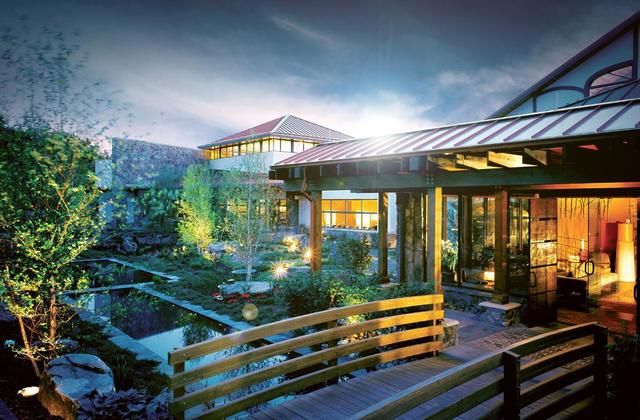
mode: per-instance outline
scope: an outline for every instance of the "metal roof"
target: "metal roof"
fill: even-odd
[[[200,149],[206,149],[214,146],[218,146],[266,136],[271,136],[294,139],[312,140],[322,143],[353,139],[353,137],[337,131],[292,115],[286,115],[278,118],[228,136],[205,145],[199,146]]]
[[[278,163],[275,167],[309,165],[342,161],[431,153],[443,153],[461,150],[486,150],[505,147],[541,144],[572,139],[640,129],[640,99],[635,98],[624,100],[555,110],[451,125],[411,132],[378,137],[357,139],[322,145],[297,154]]]
[[[586,105],[597,104],[625,99],[640,98],[640,80],[634,80],[604,91],[600,93],[581,99],[573,103],[567,105],[561,108],[572,107]]]

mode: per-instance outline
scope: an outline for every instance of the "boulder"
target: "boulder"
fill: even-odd
[[[210,253],[217,254],[222,254],[226,252],[226,244],[222,242],[217,242],[210,245],[209,245],[208,249]]]
[[[132,254],[136,253],[138,249],[138,245],[132,237],[126,236],[124,237],[123,237],[121,242],[117,248],[118,252],[125,254]]]
[[[75,419],[81,400],[93,392],[100,394],[107,394],[115,391],[113,376],[111,369],[99,358],[95,355],[75,353],[77,354],[67,354],[54,359],[48,363],[42,376],[38,398],[42,405],[48,410],[51,415],[59,416],[65,419]]]

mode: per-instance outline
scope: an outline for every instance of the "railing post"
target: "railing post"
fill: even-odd
[[[597,418],[605,418],[606,414],[607,390],[607,354],[608,332],[606,327],[599,325],[594,325],[594,399],[597,412]]]
[[[174,375],[179,373],[183,373],[185,370],[185,363],[181,362],[174,365],[173,370]],[[178,387],[173,390],[173,397],[174,399],[185,395],[185,387]],[[174,415],[174,418],[178,420],[182,420],[186,417],[184,411],[182,411]]]
[[[503,383],[504,391],[503,418],[506,420],[520,420],[520,409],[519,405],[520,393],[520,372],[521,364],[520,355],[506,350],[503,354],[504,374],[504,379]]]

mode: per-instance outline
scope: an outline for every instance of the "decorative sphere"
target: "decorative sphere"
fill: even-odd
[[[248,304],[245,304],[242,310],[242,314],[244,318],[248,321],[251,321],[256,319],[258,315],[259,311],[256,305],[251,303],[246,303]]]

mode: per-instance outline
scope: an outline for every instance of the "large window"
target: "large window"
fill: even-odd
[[[632,71],[632,65],[626,65],[622,67],[607,71],[596,76],[591,83],[589,87],[589,96],[597,95],[597,94],[605,92],[620,86],[633,80]]]
[[[298,153],[313,147],[318,144],[310,141],[273,138],[267,138],[214,147],[204,151],[205,158],[211,160],[251,154],[255,153],[276,152]]]
[[[377,199],[352,200],[336,199],[322,200],[322,215],[323,227],[351,229],[376,230],[378,223]]]

